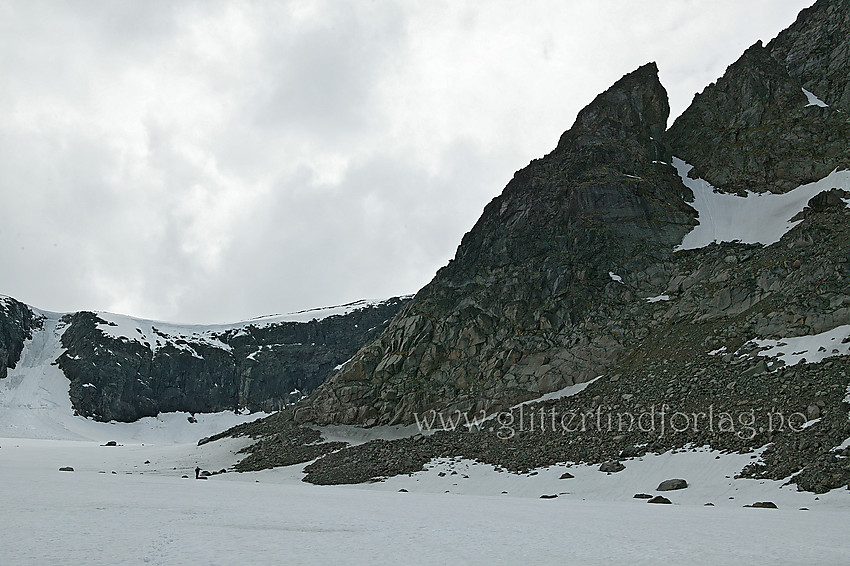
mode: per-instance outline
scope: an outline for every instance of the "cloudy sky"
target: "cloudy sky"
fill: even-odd
[[[180,322],[211,323],[414,292],[448,261],[489,200],[499,194],[515,170],[551,150],[581,108],[622,75],[649,61],[657,61],[675,116],[753,42],[772,38],[813,0],[522,0],[398,0],[188,1],[166,0],[0,0],[0,292],[41,308],[55,311],[102,310]]]

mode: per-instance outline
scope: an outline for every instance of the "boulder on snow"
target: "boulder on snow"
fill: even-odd
[[[602,472],[613,473],[619,472],[625,469],[625,466],[620,462],[615,460],[613,461],[609,461],[602,464],[598,470]]]
[[[765,508],[776,509],[778,508],[776,504],[770,501],[764,501],[762,502],[756,502],[751,505],[746,505],[743,507],[752,508]]]
[[[661,482],[657,487],[656,491],[666,491],[684,489],[688,487],[687,481],[683,479],[669,479]]]
[[[74,468],[69,466],[65,466],[67,467],[60,467],[59,470],[61,472],[74,472]]]
[[[573,479],[574,477],[575,476],[568,472],[564,472],[560,477],[559,479]]]
[[[620,458],[632,458],[640,456],[646,451],[638,446],[631,445],[624,448],[620,453]]]
[[[658,496],[653,497],[647,501],[648,503],[661,504],[671,504],[672,502],[668,499],[660,495]]]

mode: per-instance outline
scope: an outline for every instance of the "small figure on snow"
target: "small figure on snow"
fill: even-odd
[[[198,479],[200,478],[200,471],[201,471],[200,467],[196,467],[195,470],[195,478]]]

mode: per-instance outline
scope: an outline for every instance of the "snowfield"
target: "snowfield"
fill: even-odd
[[[804,361],[811,363],[819,362],[829,357],[850,355],[850,325],[843,325],[818,334],[784,338],[780,340],[762,339],[755,339],[750,342],[759,348],[758,355],[782,360],[788,366],[792,366]]]
[[[804,88],[802,90],[804,94],[807,98],[807,102],[806,106],[816,106],[824,108],[828,108],[830,106],[822,100],[811,92]]]
[[[758,454],[722,454],[701,448],[623,461],[627,469],[614,475],[598,472],[598,466],[560,464],[519,476],[460,458],[433,461],[425,471],[366,485],[321,487],[302,483],[303,465],[243,474],[230,472],[195,481],[195,466],[211,472],[228,469],[241,458],[249,439],[228,439],[197,446],[197,440],[259,416],[228,413],[196,416],[198,423],[189,422],[187,414],[169,414],[132,423],[99,423],[74,415],[68,396],[69,381],[52,362],[61,354],[59,315],[45,312],[45,327],[26,342],[21,361],[0,384],[0,499],[5,518],[0,534],[0,565],[108,565],[131,564],[177,565],[358,564],[642,564],[850,564],[850,491],[841,488],[818,497],[772,481],[735,479],[735,475]],[[321,430],[327,439],[356,443],[415,434],[415,427],[374,428],[328,427]],[[636,493],[656,494],[659,482],[674,478],[687,479],[689,488],[665,493],[673,505],[654,505],[633,497]],[[779,509],[743,508],[758,501],[773,501]],[[555,392],[552,397],[573,395],[588,383]],[[560,480],[566,470],[575,477]]]
[[[836,188],[850,190],[850,170],[836,170],[818,181],[800,186],[784,194],[760,193],[748,192],[746,197],[720,192],[706,180],[687,177],[693,166],[674,156],[673,164],[683,183],[694,192],[694,201],[690,204],[698,213],[698,224],[684,238],[677,250],[697,249],[715,242],[730,242],[757,243],[768,245],[778,242],[781,237],[800,222],[789,220],[805,208],[810,199],[821,192]]]
[[[113,447],[78,441],[0,439],[0,491],[7,520],[0,532],[0,558],[5,566],[46,564],[87,565],[146,564],[520,564],[655,564],[665,561],[677,564],[850,564],[850,546],[845,542],[850,519],[850,492],[839,490],[816,498],[767,481],[725,479],[748,455],[717,459],[712,452],[668,454],[626,462],[626,470],[609,476],[589,466],[570,467],[575,479],[558,480],[563,468],[555,467],[529,477],[497,472],[490,467],[465,461],[436,461],[431,470],[366,486],[315,487],[300,482],[300,466],[256,473],[216,475],[205,481],[192,480],[194,465],[214,470],[234,462],[244,440],[227,440],[201,446],[130,444]],[[653,493],[659,481],[674,477],[687,478],[690,488],[665,494],[675,505],[654,505],[632,498],[634,493]],[[746,504],[767,499],[777,503],[779,510],[742,508]],[[540,494],[559,494],[557,499],[539,499]],[[75,472],[59,472],[61,466],[74,466]]]
[[[177,443],[192,442],[238,424],[259,418],[264,414],[240,415],[229,412],[214,414],[196,415],[197,423],[189,423],[189,413],[171,413],[142,419],[134,423],[100,423],[74,415],[68,393],[70,382],[61,370],[53,362],[64,352],[59,339],[64,329],[60,320],[61,314],[36,310],[36,314],[44,317],[43,329],[34,331],[32,338],[26,342],[21,357],[15,368],[8,371],[8,377],[0,381],[0,438],[38,438],[56,440],[69,440],[161,442]]]

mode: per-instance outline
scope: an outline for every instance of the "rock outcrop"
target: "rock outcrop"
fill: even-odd
[[[39,320],[27,306],[11,298],[0,296],[0,379],[5,378],[9,369],[15,367],[20,358],[24,346],[24,342],[31,337],[33,328],[39,327]]]
[[[111,337],[97,326],[106,323],[94,313],[80,312],[66,317],[67,326],[61,338],[66,351],[56,361],[71,382],[70,394],[73,405],[79,413],[100,420],[131,421],[169,411],[210,412],[226,410],[272,411],[280,409],[314,390],[359,349],[381,331],[407,299],[397,298],[380,303],[366,305],[349,313],[305,322],[291,322],[244,324],[228,328],[202,330],[193,336],[173,337],[162,331],[162,342],[155,345],[129,337]]]
[[[792,77],[801,83],[802,87],[814,93],[830,106],[850,113],[850,84],[847,79],[850,74],[850,0],[820,0],[811,7],[802,11],[795,22],[766,46],[772,56],[784,66]]]
[[[821,1],[766,47],[756,42],[665,131],[668,112],[666,95],[652,63],[628,74],[584,109],[553,152],[519,171],[464,238],[455,257],[398,315],[388,329],[302,404],[295,418],[319,423],[406,424],[430,409],[447,412],[493,410],[611,372],[647,338],[655,314],[635,304],[639,297],[675,295],[680,299],[666,305],[670,319],[712,320],[740,315],[785,284],[776,280],[775,268],[753,274],[754,282],[738,287],[728,284],[715,295],[687,297],[693,278],[717,277],[707,266],[686,276],[691,255],[671,253],[695,221],[691,194],[669,166],[672,153],[695,166],[690,176],[699,176],[729,192],[783,192],[850,166],[850,122],[840,109],[810,103],[803,85],[829,90],[829,99],[841,105],[846,77],[839,76],[842,63],[834,63],[846,49],[847,2],[839,9]],[[805,303],[788,289],[779,312],[761,313],[750,329],[753,337],[801,332],[785,323],[793,316],[822,320],[819,332],[846,317]],[[813,198],[809,211],[830,204],[842,208],[844,191]],[[845,288],[820,297],[830,305],[843,304]],[[815,273],[841,271],[841,258],[829,255],[831,263]],[[819,53],[824,65],[812,66],[802,60]],[[807,236],[797,246],[809,246],[814,236]]]

